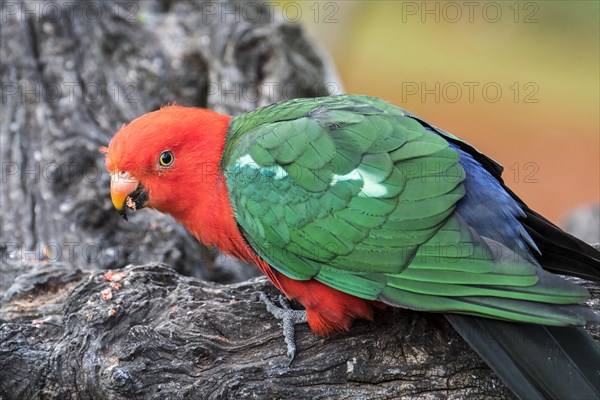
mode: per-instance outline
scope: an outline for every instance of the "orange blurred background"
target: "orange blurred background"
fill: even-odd
[[[501,2],[371,1],[311,2],[283,2],[301,7],[301,21],[310,33],[331,55],[337,67],[346,92],[378,96],[406,109],[435,125],[459,136],[505,166],[504,180],[529,205],[559,225],[567,213],[577,206],[598,203],[600,199],[600,2],[586,1]]]

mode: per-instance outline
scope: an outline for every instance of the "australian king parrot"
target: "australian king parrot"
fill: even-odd
[[[148,207],[171,215],[203,243],[256,265],[286,297],[300,303],[306,309],[306,320],[314,333],[324,336],[348,330],[354,319],[373,319],[373,307],[384,305],[444,314],[451,324],[517,395],[524,399],[600,398],[600,347],[582,326],[598,321],[598,316],[583,304],[589,296],[588,291],[556,274],[570,275],[600,281],[600,252],[558,228],[528,206],[503,183],[501,166],[462,140],[381,99],[353,94],[283,101],[234,117],[204,109],[170,105],[142,116],[122,127],[111,140],[106,153],[106,166],[111,175],[112,204],[126,217],[126,211]]]

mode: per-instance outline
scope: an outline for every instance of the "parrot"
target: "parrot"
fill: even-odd
[[[128,211],[150,208],[172,216],[202,243],[257,266],[283,295],[303,306],[304,311],[266,304],[292,323],[307,322],[313,333],[324,337],[349,330],[355,319],[373,320],[375,308],[394,307],[441,314],[514,393],[522,399],[600,399],[600,347],[583,326],[600,320],[585,304],[589,291],[559,275],[568,275],[600,282],[600,251],[565,232],[532,209],[503,183],[502,166],[463,140],[380,98],[348,94],[285,100],[232,117],[208,109],[171,104],[137,118],[116,131],[105,151],[105,164],[111,178],[110,193],[113,205],[126,220]]]

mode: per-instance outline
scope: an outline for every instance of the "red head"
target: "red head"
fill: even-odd
[[[215,204],[215,196],[220,195],[225,188],[219,167],[230,117],[206,109],[169,106],[142,116],[121,128],[110,141],[106,156],[106,166],[111,176],[111,195],[114,205],[125,218],[127,208],[134,210],[144,207],[150,207],[162,212],[170,214],[179,220],[201,239],[194,226],[190,226],[190,218],[198,217],[199,213],[206,219],[209,215],[209,210],[217,208]]]

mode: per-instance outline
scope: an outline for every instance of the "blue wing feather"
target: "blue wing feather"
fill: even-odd
[[[518,218],[525,218],[526,215],[517,201],[512,198],[492,175],[468,153],[464,151],[451,142],[450,146],[460,154],[459,162],[466,172],[466,177],[463,183],[467,193],[457,204],[457,210],[467,223],[481,235],[500,242],[530,260],[535,260],[530,250],[539,251],[533,240],[524,228]]]

